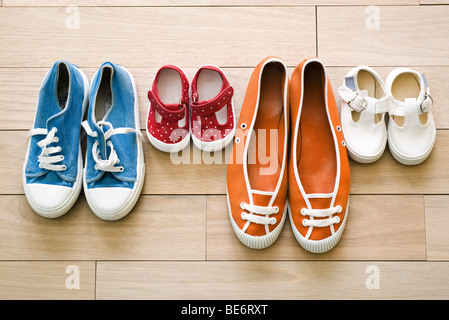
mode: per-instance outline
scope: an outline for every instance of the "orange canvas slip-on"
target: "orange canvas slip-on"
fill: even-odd
[[[287,69],[283,62],[277,57],[267,57],[258,63],[250,77],[240,114],[231,156],[227,168],[227,194],[228,206],[231,224],[239,240],[248,247],[256,249],[266,248],[275,242],[279,235],[285,222],[287,206],[287,159],[289,114],[288,105],[288,76]]]
[[[344,229],[348,215],[350,182],[350,171],[348,158],[335,99],[325,67],[318,58],[310,58],[302,61],[294,70],[291,77],[289,89],[291,129],[292,133],[290,145],[288,196],[289,202],[289,216],[294,235],[302,247],[311,252],[318,253],[326,252],[334,247],[340,239]]]

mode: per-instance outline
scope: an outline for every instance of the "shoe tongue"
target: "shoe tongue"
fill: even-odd
[[[326,209],[330,207],[331,202],[331,198],[309,198],[310,203],[313,209]]]
[[[272,197],[272,195],[265,195],[257,194],[253,194],[253,201],[254,205],[260,206],[264,206],[264,207],[268,206],[269,203]]]

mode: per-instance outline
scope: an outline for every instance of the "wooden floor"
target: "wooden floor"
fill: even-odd
[[[84,1],[40,0],[0,0],[0,154],[0,299],[449,299],[449,94],[447,76],[449,72],[449,0],[324,0],[320,1],[270,0],[167,1],[123,0]],[[146,179],[142,194],[134,210],[121,221],[108,222],[95,218],[82,194],[72,210],[61,218],[49,220],[35,214],[26,201],[21,181],[21,171],[27,143],[26,135],[33,122],[38,90],[46,72],[57,59],[66,59],[82,68],[90,79],[103,61],[112,61],[127,67],[134,75],[138,88],[142,129],[148,107],[146,94],[158,69],[165,64],[176,64],[182,67],[191,79],[195,71],[204,64],[214,64],[223,68],[235,90],[235,107],[239,112],[250,73],[256,64],[267,55],[278,55],[291,70],[306,57],[319,56],[327,67],[334,89],[338,87],[349,69],[362,64],[374,67],[384,79],[392,68],[400,66],[411,67],[426,74],[435,103],[433,110],[438,131],[435,148],[426,162],[414,167],[402,166],[394,160],[388,150],[377,163],[366,165],[351,162],[351,200],[347,227],[338,246],[326,254],[310,254],[300,247],[287,223],[277,242],[268,249],[256,251],[244,247],[235,236],[229,222],[225,196],[226,156],[212,157],[193,148],[182,159],[157,151],[145,138]]]

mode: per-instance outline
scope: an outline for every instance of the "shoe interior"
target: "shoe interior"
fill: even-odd
[[[182,97],[182,80],[180,75],[177,71],[173,69],[167,68],[160,72],[157,78],[157,88],[158,94],[161,100],[165,104],[179,104]],[[162,116],[155,110],[155,120],[160,123],[162,120]],[[185,118],[179,120],[178,126],[183,127],[185,124]]]
[[[287,76],[284,68],[281,63],[273,61],[266,64],[262,72],[261,78],[259,104],[253,131],[248,148],[248,173],[252,189],[264,191],[274,191],[281,171],[284,152],[285,129],[284,98],[285,80]],[[273,175],[277,177],[277,179],[273,179]]]
[[[408,98],[418,98],[421,92],[420,83],[418,78],[416,74],[410,73],[402,73],[395,78],[392,84],[391,91],[394,98],[399,101],[404,102]],[[404,124],[404,117],[392,115],[391,118],[398,126],[402,127]],[[425,124],[428,120],[427,113],[419,115],[420,124]]]
[[[67,103],[69,90],[69,84],[70,80],[69,71],[67,65],[64,63],[60,63],[58,67],[57,88],[57,96],[59,105],[61,109],[64,109]]]
[[[223,85],[223,80],[219,72],[214,70],[206,69],[202,69],[198,75],[197,84],[197,88],[198,100],[201,101],[209,100],[214,98],[221,92]],[[227,108],[225,108],[226,104],[221,109],[216,112],[216,117],[219,124],[227,124]]]
[[[173,69],[164,69],[159,73],[157,80],[157,89],[159,96],[161,100],[164,104],[174,104],[178,103],[182,97],[182,82],[181,77],[177,71]]]
[[[103,120],[111,108],[112,104],[112,90],[111,85],[112,71],[112,67],[103,67],[101,75],[101,79],[96,98],[95,103],[95,117],[97,121]]]
[[[336,174],[337,170],[335,144],[326,109],[327,92],[325,92],[325,74],[322,65],[317,62],[311,62],[305,66],[304,74],[303,95],[303,100],[300,118],[297,146],[297,157],[298,161],[297,166],[302,185],[306,193],[330,193],[334,191]]]

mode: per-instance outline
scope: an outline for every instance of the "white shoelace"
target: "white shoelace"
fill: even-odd
[[[122,166],[114,166],[120,162],[120,161],[114,148],[113,143],[109,140],[107,144],[111,150],[110,154],[108,159],[101,159],[100,155],[100,151],[98,148],[98,141],[95,141],[92,148],[92,153],[94,161],[96,162],[95,169],[104,171],[113,172],[122,172],[125,168]],[[136,130],[131,128],[116,128],[115,130],[110,122],[103,121],[99,121],[98,124],[99,126],[106,125],[111,128],[104,133],[104,139],[107,140],[113,135],[118,134],[125,134],[133,132],[137,134],[141,138],[142,134]],[[82,125],[88,135],[92,137],[96,137],[99,135],[91,129],[87,121],[83,121]]]
[[[253,223],[266,225],[271,224],[276,224],[276,218],[272,217],[265,217],[268,215],[276,213],[280,210],[277,206],[271,207],[266,207],[253,205],[242,202],[240,205],[241,209],[249,211],[251,213],[242,212],[241,216],[243,220],[246,220]],[[257,214],[262,214],[260,215],[255,215]],[[261,215],[265,215],[266,216],[261,216]]]
[[[338,216],[334,217],[330,217],[334,214],[339,213],[343,210],[341,206],[337,206],[332,208],[324,209],[309,209],[303,208],[300,213],[304,216],[309,216],[312,218],[322,218],[329,217],[326,219],[316,219],[318,220],[310,219],[311,220],[305,219],[303,221],[303,226],[322,227],[327,227],[337,223],[341,220]]]
[[[39,135],[46,135],[46,137],[38,142],[37,144],[42,150],[40,155],[38,156],[39,168],[55,171],[62,171],[66,170],[66,166],[59,164],[54,164],[61,161],[64,159],[64,155],[51,155],[61,151],[61,146],[52,147],[48,147],[49,144],[59,142],[59,138],[55,135],[57,131],[57,127],[53,127],[48,133],[47,129],[41,128],[31,129],[28,134],[29,137]]]

